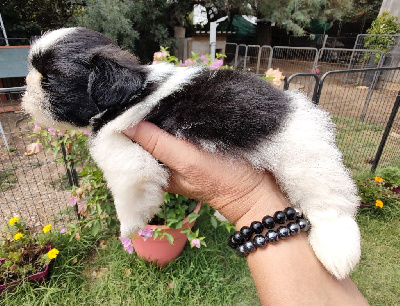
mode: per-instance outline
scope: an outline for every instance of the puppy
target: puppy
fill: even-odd
[[[33,44],[28,58],[30,69],[27,79],[27,90],[23,98],[23,108],[44,125],[64,129],[84,128],[93,130],[89,145],[91,154],[103,172],[114,197],[116,209],[121,226],[121,236],[127,236],[141,228],[158,210],[163,201],[163,187],[167,187],[169,171],[136,143],[127,138],[121,131],[143,120],[150,121],[171,134],[190,141],[206,151],[248,161],[257,169],[271,171],[293,206],[302,210],[312,224],[309,241],[316,255],[326,268],[339,279],[345,278],[360,259],[360,233],[354,218],[359,202],[356,188],[342,162],[342,156],[335,144],[334,127],[327,113],[317,108],[301,93],[288,91],[282,92],[263,80],[251,75],[228,70],[209,70],[203,66],[179,67],[162,63],[148,66],[140,65],[135,57],[98,32],[79,27],[61,29],[47,33]]]

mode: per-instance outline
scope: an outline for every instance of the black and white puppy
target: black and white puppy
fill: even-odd
[[[163,201],[163,187],[167,186],[169,175],[168,170],[137,144],[128,139],[121,131],[144,120],[152,122],[173,135],[186,139],[207,151],[249,161],[257,169],[265,169],[272,172],[293,206],[302,210],[312,224],[309,241],[317,256],[326,268],[339,279],[346,277],[360,258],[360,233],[354,218],[359,202],[356,188],[342,162],[342,156],[335,144],[334,127],[328,115],[313,105],[305,96],[297,92],[283,92],[257,77],[228,70],[210,70],[202,66],[178,67],[163,63],[148,66],[140,65],[134,56],[123,50],[102,34],[83,28],[63,28],[46,34],[32,45],[29,56],[30,71],[27,77],[27,91],[23,98],[23,107],[42,124],[62,129],[79,128],[91,128],[90,152],[102,170],[114,196],[116,208],[121,225],[121,235],[126,236],[142,227],[158,210]]]

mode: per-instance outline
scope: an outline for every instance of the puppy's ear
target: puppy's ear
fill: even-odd
[[[141,66],[131,62],[125,62],[123,66],[115,60],[110,58],[106,55],[98,53],[94,55],[91,60],[91,71],[88,82],[88,91],[91,101],[96,104],[100,112],[111,108],[119,109],[134,104],[135,98],[141,94],[145,78],[145,74],[141,68]]]

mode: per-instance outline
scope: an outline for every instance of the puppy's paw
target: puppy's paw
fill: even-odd
[[[327,270],[338,279],[343,279],[348,275],[358,262],[361,256],[360,235],[359,229],[355,220],[350,216],[341,216],[335,215],[335,217],[325,218],[321,215],[317,217],[309,216],[312,227],[309,234],[309,241],[317,257]]]

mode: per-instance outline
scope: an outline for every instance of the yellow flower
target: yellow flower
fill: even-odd
[[[51,230],[51,224],[46,225],[43,229],[43,233],[46,233]]]
[[[378,207],[382,208],[383,206],[383,202],[380,200],[376,200],[375,206]]]
[[[19,240],[23,235],[23,234],[19,232],[15,234],[14,237],[15,240]]]
[[[55,248],[51,249],[47,254],[49,259],[53,259],[56,258],[59,253],[59,250]]]
[[[11,218],[9,221],[9,225],[12,226],[19,220],[19,218],[15,216],[16,217]]]
[[[376,182],[381,183],[383,180],[383,178],[381,177],[377,176],[374,178]]]

